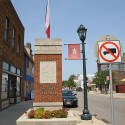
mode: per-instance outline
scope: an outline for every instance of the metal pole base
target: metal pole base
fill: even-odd
[[[91,120],[92,119],[92,115],[90,114],[82,114],[81,116],[81,120]]]

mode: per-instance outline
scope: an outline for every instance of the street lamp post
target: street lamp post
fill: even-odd
[[[84,107],[83,114],[81,116],[81,120],[91,120],[92,118],[92,116],[89,112],[88,108],[88,104],[87,89],[87,84],[86,69],[86,65],[85,50],[85,43],[84,42],[86,38],[86,35],[87,29],[82,25],[81,24],[77,31],[78,34],[80,39],[82,42],[82,48],[83,62],[83,74],[84,78],[83,76],[84,82],[83,80],[84,84]]]

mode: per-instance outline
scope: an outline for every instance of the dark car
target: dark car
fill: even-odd
[[[81,87],[77,87],[76,90],[77,91],[82,91],[82,88]]]
[[[78,100],[76,96],[75,97],[76,93],[75,95],[72,90],[63,90],[62,93],[63,103],[63,107],[68,106],[77,107],[78,105]]]

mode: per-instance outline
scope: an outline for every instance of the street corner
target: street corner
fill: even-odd
[[[114,97],[120,99],[125,99],[125,93],[117,93],[113,94]]]
[[[98,116],[93,116],[92,119],[93,120],[93,124],[91,125],[111,125],[111,123],[105,119],[102,119]]]
[[[80,117],[82,113],[82,112],[74,110],[71,110],[76,118],[77,119],[77,123],[80,123],[81,118]]]
[[[111,125],[108,121],[95,117],[97,116],[92,116],[92,120],[80,120],[82,119],[78,120],[77,125]]]
[[[111,125],[110,122],[106,121],[108,120],[102,119],[99,117],[95,115],[95,117],[93,114],[92,119],[93,120],[81,120],[81,118],[82,112],[74,110],[72,110],[73,113],[77,120],[77,125]]]

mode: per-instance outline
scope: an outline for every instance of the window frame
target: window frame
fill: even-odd
[[[15,43],[16,31],[15,27],[13,27],[12,36],[12,48],[15,48]]]
[[[7,99],[8,97],[8,86],[9,84],[8,79],[9,77],[7,73],[2,72],[2,79],[1,92],[1,99]],[[3,75],[6,75],[7,76],[7,80],[5,81],[7,81],[6,85],[4,82],[3,84]],[[5,78],[6,78],[6,77],[5,76]]]
[[[7,42],[9,39],[9,29],[10,21],[8,17],[6,17],[5,26],[4,38]]]
[[[17,47],[17,52],[20,53],[20,36],[18,36],[18,40]]]

